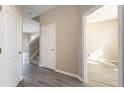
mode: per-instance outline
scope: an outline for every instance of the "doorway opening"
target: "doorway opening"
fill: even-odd
[[[108,86],[118,86],[118,15],[118,7],[116,6],[101,6],[96,10],[86,16],[85,34],[85,52],[86,70],[86,81],[89,86],[103,86],[101,87]]]
[[[23,38],[22,44],[23,42],[23,63],[25,64],[29,63],[39,66],[39,33],[37,32],[30,33],[24,32],[22,34],[22,40]]]
[[[24,67],[30,64],[37,66],[39,66],[39,60],[40,62],[39,57],[40,57],[39,54],[39,50],[40,52],[39,48],[40,42],[39,43],[40,39],[40,23],[38,19],[38,21],[30,17],[30,15],[23,15],[23,27],[22,38],[23,56],[23,66],[24,64],[23,68]]]

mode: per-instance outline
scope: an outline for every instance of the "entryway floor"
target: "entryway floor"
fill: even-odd
[[[104,63],[102,62],[93,61],[87,60],[88,65],[87,63],[88,75],[88,86],[101,87],[116,87],[117,85],[117,78],[118,80],[117,76],[118,76],[117,64],[113,64],[109,62]]]
[[[53,70],[42,67],[41,68],[36,65],[30,64],[28,63],[30,62],[24,62],[23,69],[24,80],[21,81],[18,85],[18,87],[83,87],[86,85],[84,84],[77,79],[73,77],[63,74],[56,72]],[[24,56],[25,59],[23,59],[23,61],[28,61],[26,60],[25,60],[26,59]]]
[[[82,83],[77,79],[60,73],[58,73],[50,69],[44,68],[40,68],[35,65],[29,64],[25,64],[24,69],[24,80],[19,83],[18,87],[82,87],[85,85]]]

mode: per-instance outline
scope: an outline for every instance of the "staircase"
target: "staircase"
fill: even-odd
[[[34,65],[39,66],[39,53],[37,53],[30,61],[30,63]]]
[[[33,40],[33,41],[29,43],[29,63],[34,65],[39,66],[39,37],[37,37],[37,38]]]

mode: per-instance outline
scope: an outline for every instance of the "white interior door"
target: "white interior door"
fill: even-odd
[[[3,38],[2,36],[1,46],[2,44],[2,51],[1,55],[3,56],[2,60],[4,61],[0,63],[2,68],[0,68],[3,71],[0,74],[0,76],[4,78],[3,83],[4,84],[0,84],[0,86],[17,86],[18,82],[19,84],[20,78],[20,63],[21,63],[20,61],[20,57],[19,53],[20,49],[20,16],[18,16],[14,8],[15,7],[7,6],[3,6],[2,9],[0,18],[1,16],[2,20],[1,18],[2,23],[1,25],[2,29],[3,27],[2,32],[3,30],[2,34]],[[5,74],[2,74],[3,73]]]
[[[41,29],[41,64],[44,68],[45,67],[52,69],[55,69],[56,67],[56,24],[47,24],[49,25],[42,26]]]

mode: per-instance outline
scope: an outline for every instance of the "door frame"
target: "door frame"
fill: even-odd
[[[50,23],[50,24],[46,24],[46,25],[40,25],[40,62],[39,62],[39,67],[45,67],[42,65],[42,43],[41,44],[42,40],[41,40],[41,34],[42,34],[42,26],[46,26],[46,25],[55,25],[55,28],[56,28],[56,23]],[[56,70],[56,51],[57,49],[56,49],[56,29],[55,29],[55,67],[54,68],[52,68],[52,70]],[[51,68],[50,69],[51,69]]]
[[[23,80],[24,76],[23,78],[23,59],[22,55],[23,57],[22,50],[22,16],[20,12],[19,13],[19,9],[18,11],[17,9],[14,5],[10,5],[11,8],[15,11],[18,16],[20,21],[19,26],[19,36],[18,34],[19,40],[19,51],[17,52],[21,52],[19,54],[19,63],[20,61],[19,68],[19,81]]]
[[[124,22],[121,20],[124,20],[124,6],[120,5],[119,7],[118,5],[118,33],[117,31],[118,35],[118,64],[119,62],[118,69],[118,86],[124,86],[124,82],[123,84],[124,78],[124,73],[123,75],[124,66],[123,68],[124,62],[123,62],[124,60],[123,56],[124,54],[124,49],[123,51],[124,44],[123,39],[124,41],[124,35],[123,37],[124,31],[123,33],[124,28],[123,26]],[[87,69],[86,54],[86,16],[87,16],[98,9],[102,7],[104,5],[96,5],[89,10],[90,11],[85,12],[82,16],[82,24],[83,22],[82,27],[82,65],[81,63],[82,67],[82,81],[85,83],[87,83]]]

